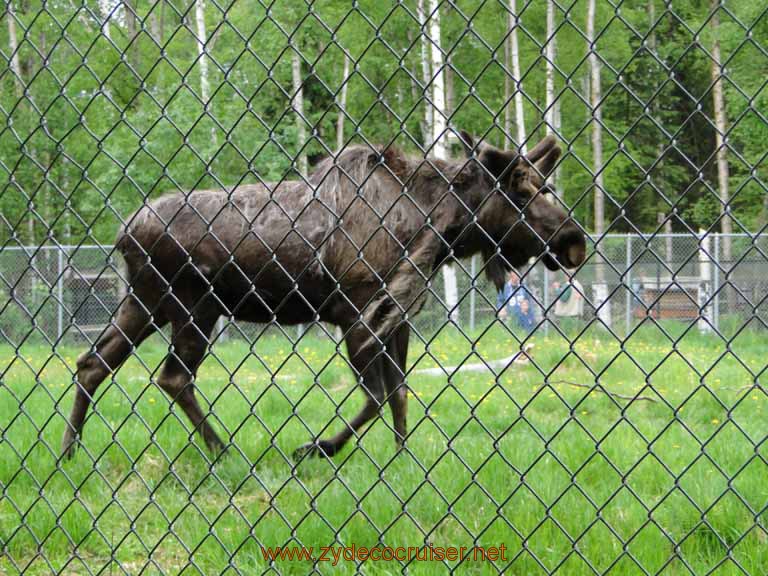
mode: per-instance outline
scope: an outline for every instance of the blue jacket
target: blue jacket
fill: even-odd
[[[533,300],[529,291],[521,284],[513,287],[509,282],[506,282],[502,291],[498,291],[496,307],[498,311],[506,304],[508,307],[508,312],[514,312],[515,308],[519,309],[520,300],[527,299],[532,306]]]
[[[496,306],[498,311],[506,304],[508,314],[515,319],[518,325],[527,331],[533,330],[535,323],[535,318],[533,310],[534,302],[531,293],[521,284],[513,287],[508,281],[504,286],[503,290],[498,293]],[[527,300],[529,304],[527,314],[522,312],[520,304],[521,300]]]

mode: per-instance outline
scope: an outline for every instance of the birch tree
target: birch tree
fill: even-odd
[[[505,48],[506,57],[505,94],[505,135],[506,147],[510,149],[511,117],[509,104],[512,81],[514,84],[514,95],[515,127],[517,142],[517,146],[524,155],[526,151],[526,135],[524,119],[524,112],[519,47],[517,31],[519,24],[519,19],[516,6],[516,0],[509,0],[507,17],[509,32]],[[511,68],[512,78],[508,77]]]
[[[308,172],[308,166],[307,155],[303,148],[306,140],[306,130],[304,118],[304,108],[303,85],[301,70],[301,58],[297,48],[294,46],[292,52],[292,81],[293,97],[291,103],[292,108],[296,114],[297,150],[301,149],[296,162],[298,166],[298,171],[302,176],[306,176]]]
[[[115,8],[116,0],[98,0],[99,10],[101,13],[103,21],[101,26],[103,33],[106,37],[111,39],[110,21],[112,17],[112,13]]]
[[[205,47],[207,40],[207,34],[205,20],[205,0],[195,0],[195,14],[197,38],[197,46],[199,59],[198,61],[200,68],[200,80],[201,96],[203,101],[207,106],[210,95],[210,89],[208,69],[208,64]]]
[[[590,104],[592,111],[592,130],[591,137],[593,152],[594,191],[594,234],[599,237],[604,233],[604,202],[603,189],[604,183],[603,179],[602,126],[602,111],[600,106],[601,92],[601,65],[595,47],[595,18],[596,4],[595,0],[588,0],[588,8],[586,32],[589,52],[588,58],[590,75]]]
[[[156,0],[154,10],[153,8],[149,16],[150,28],[151,33],[156,42],[160,43],[162,45],[164,42],[164,20],[165,0]]]
[[[344,54],[343,81],[340,91],[338,103],[339,110],[337,119],[336,132],[336,149],[337,153],[341,151],[344,144],[344,134],[345,112],[347,100],[348,84],[350,73],[350,60],[349,56]]]
[[[429,41],[426,34],[427,24],[427,19],[424,6],[424,0],[417,0],[417,16],[421,29],[420,41],[423,87],[425,100],[424,105],[424,119],[422,125],[422,132],[425,148],[427,148],[432,144],[433,121],[433,103],[430,98],[426,96],[431,85],[431,74],[429,50]]]
[[[125,49],[129,62],[133,67],[138,68],[141,61],[141,53],[139,44],[136,37],[141,33],[142,29],[141,20],[137,13],[138,7],[138,0],[121,0],[124,17],[124,22],[127,39],[127,45]]]
[[[15,11],[13,6],[13,2],[8,2],[7,7],[8,46],[11,57],[11,69],[14,75],[14,84],[16,96],[21,99],[24,90],[20,60],[18,52],[18,44],[15,15]],[[28,243],[33,244],[35,240],[35,217],[31,210],[27,217],[27,225]],[[32,282],[36,282],[34,274]]]
[[[23,86],[22,82],[20,61],[18,51],[18,46],[15,13],[13,3],[9,1],[7,5],[7,16],[8,38],[9,51],[11,55],[11,61],[10,66],[14,76],[14,83],[16,96],[21,97],[23,93]]]
[[[555,16],[555,7],[554,0],[547,0],[546,23],[546,46],[545,50],[546,64],[546,86],[545,90],[546,94],[545,129],[547,135],[559,133],[560,129],[560,123],[559,104],[555,98],[555,63],[557,51],[556,47]],[[560,168],[558,165],[551,179],[553,186],[558,197],[562,198],[562,192],[559,186],[559,176]]]
[[[590,76],[590,104],[592,112],[592,133],[591,137],[593,153],[594,192],[594,234],[599,241],[604,232],[604,194],[602,136],[602,111],[600,106],[601,94],[601,66],[597,54],[595,44],[595,27],[596,5],[595,0],[588,0],[586,31],[589,52],[588,57]],[[605,280],[605,272],[602,256],[598,250],[596,256],[595,282],[594,293],[595,305],[599,306],[598,316],[609,327],[611,319],[607,287]]]
[[[721,61],[721,54],[719,37],[720,25],[718,10],[719,0],[711,0],[711,7],[713,15],[710,21],[713,35],[713,42],[711,52],[711,73],[713,85],[712,92],[716,132],[715,137],[719,195],[721,206],[720,210],[721,214],[721,232],[725,235],[722,239],[722,253],[723,259],[726,263],[726,270],[731,267],[732,249],[732,244],[730,236],[732,232],[732,225],[729,207],[729,166],[726,142],[727,122],[722,77],[723,73]]]
[[[444,63],[441,45],[441,30],[438,0],[429,0],[429,33],[431,52],[431,69],[433,73],[431,80],[433,113],[432,114],[432,132],[431,136],[434,156],[439,159],[445,160],[448,158],[446,110],[445,106],[446,100]],[[450,311],[450,316],[453,321],[458,322],[458,294],[456,272],[453,264],[446,264],[442,270],[444,282],[445,300],[446,305]]]
[[[594,232],[597,237],[604,233],[604,208],[603,187],[604,183],[602,169],[603,158],[602,149],[602,111],[600,107],[601,91],[601,65],[595,48],[594,37],[596,4],[594,0],[589,0],[586,31],[589,51],[588,59],[590,76],[589,87],[592,116],[592,128],[591,137],[593,156],[594,190]]]

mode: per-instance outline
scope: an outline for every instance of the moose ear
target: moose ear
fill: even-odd
[[[534,165],[538,172],[545,178],[552,172],[562,152],[559,146],[555,145]]]
[[[556,146],[556,140],[554,136],[550,135],[542,139],[527,155],[529,161],[534,164],[540,160]]]
[[[508,152],[489,147],[484,149],[481,160],[486,169],[499,181],[506,181],[510,176],[512,168],[518,163],[520,156],[513,152]]]
[[[474,138],[467,132],[461,129],[459,136],[465,155],[469,158],[473,156],[473,154],[476,144]]]

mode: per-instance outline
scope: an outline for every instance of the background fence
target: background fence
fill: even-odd
[[[320,0],[6,0],[0,13],[0,574],[407,574],[724,575],[765,574],[768,560],[768,393],[765,386],[768,279],[766,148],[768,133],[768,7],[761,1],[563,0]],[[534,313],[533,326],[498,318],[496,289],[485,278],[479,258],[457,262],[434,279],[424,310],[412,320],[407,373],[409,433],[404,447],[395,447],[389,413],[358,433],[333,460],[296,460],[294,448],[345,427],[360,409],[357,377],[334,328],[322,325],[284,326],[222,321],[193,382],[205,414],[228,448],[222,456],[207,450],[176,402],[162,391],[164,362],[179,353],[166,330],[152,336],[98,389],[76,458],[62,461],[60,443],[77,387],[78,356],[90,347],[131,289],[110,243],[130,213],[165,193],[306,179],[321,159],[353,145],[389,144],[416,158],[444,160],[461,154],[460,129],[486,144],[523,152],[548,134],[556,137],[564,151],[549,184],[568,213],[589,234],[588,259],[569,284],[584,300],[578,316],[557,315],[558,289],[567,277],[532,264],[519,270]],[[361,558],[360,547],[392,549],[389,562]],[[276,547],[312,547],[305,558],[273,555]],[[354,545],[358,554],[324,557],[319,548]],[[446,546],[471,550],[465,558],[433,557]]]
[[[578,318],[583,326],[594,323],[620,337],[626,337],[638,323],[664,319],[696,324],[700,331],[719,331],[722,319],[734,327],[747,325],[755,329],[765,329],[768,287],[767,238],[762,235],[730,234],[734,252],[729,260],[724,259],[721,234],[715,233],[700,235],[660,233],[646,236],[609,234],[602,237],[600,250],[604,258],[605,297],[596,292],[595,258],[588,262],[573,277],[577,283],[575,289],[583,299],[583,309]],[[0,253],[0,281],[3,285],[3,302],[0,306],[0,335],[11,347],[20,344],[28,338],[55,343],[82,340],[93,341],[107,325],[129,288],[120,256],[110,245],[34,246],[6,248]],[[461,297],[453,320],[473,334],[478,326],[492,323],[497,317],[497,291],[479,269],[479,258],[458,263],[457,281]],[[546,333],[561,320],[555,312],[556,291],[552,284],[569,285],[568,276],[536,266],[520,270],[522,283],[528,290],[538,329]],[[431,336],[448,322],[448,309],[443,299],[433,295],[413,324],[420,333]],[[224,320],[219,324],[220,337],[249,338],[259,333],[245,325],[229,331]],[[302,326],[297,329],[299,334],[312,327]]]

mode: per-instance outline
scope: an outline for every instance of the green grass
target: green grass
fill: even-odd
[[[332,461],[312,460],[295,467],[288,455],[309,438],[342,426],[336,412],[349,419],[363,403],[346,364],[330,340],[307,336],[294,347],[287,339],[268,335],[251,346],[236,340],[217,345],[200,370],[198,386],[214,411],[216,428],[233,443],[226,457],[212,466],[197,437],[190,443],[187,421],[150,382],[168,350],[160,336],[153,337],[98,393],[96,408],[87,421],[83,447],[72,462],[57,463],[58,445],[72,400],[71,375],[79,349],[28,345],[18,351],[0,346],[0,546],[0,573],[88,573],[120,573],[119,562],[128,573],[261,573],[266,567],[259,545],[303,545],[418,546],[428,541],[435,546],[507,546],[508,563],[467,562],[461,573],[494,574],[505,565],[509,574],[585,574],[602,573],[727,574],[760,573],[768,564],[765,506],[768,500],[766,445],[768,399],[760,389],[739,389],[754,383],[766,366],[766,336],[760,332],[741,332],[729,342],[672,324],[664,327],[676,340],[649,324],[621,343],[599,329],[589,329],[572,342],[555,334],[533,336],[532,362],[500,373],[461,373],[451,378],[411,375],[408,449],[396,455],[389,413]],[[498,324],[470,341],[455,331],[444,330],[428,348],[414,338],[409,362],[416,369],[478,361],[471,349],[487,360],[503,357],[520,345]],[[656,402],[619,400],[557,381],[593,384],[596,379],[611,392],[652,397]],[[366,574],[394,574],[403,570],[399,563],[364,563]],[[446,565],[419,561],[408,566],[412,574],[443,574]],[[311,563],[282,561],[277,566],[285,574],[307,574]],[[318,564],[322,573],[355,573],[355,563]]]

